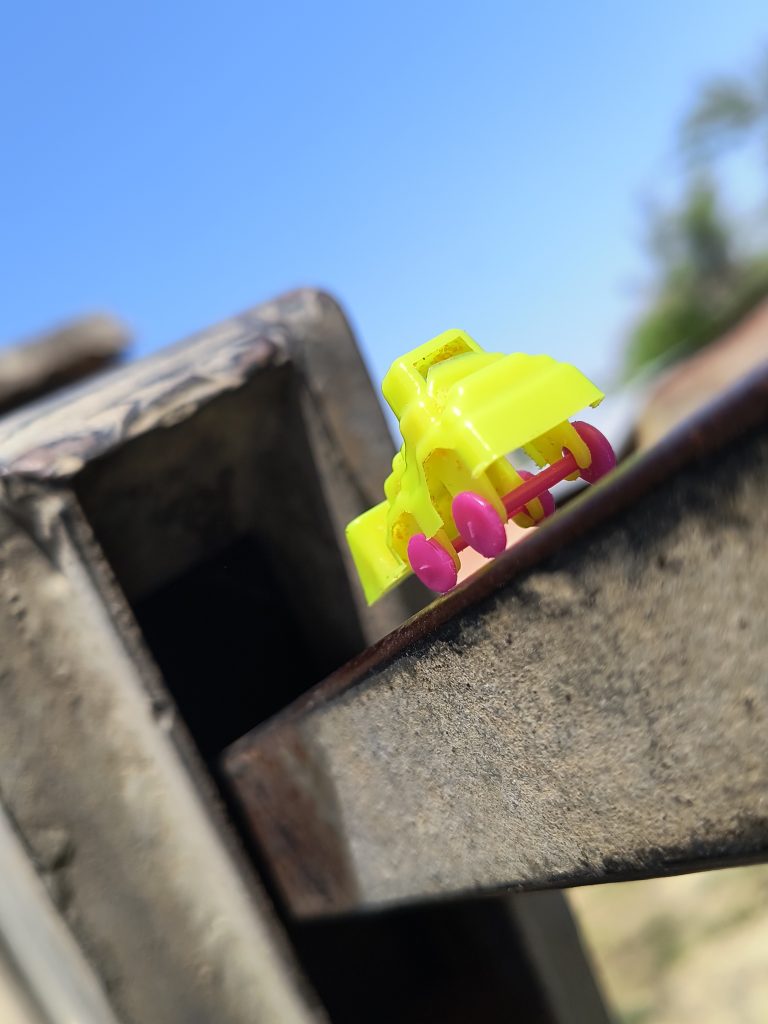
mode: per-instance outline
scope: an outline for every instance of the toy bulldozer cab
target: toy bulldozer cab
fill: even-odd
[[[459,563],[458,552],[469,545],[488,557],[501,553],[506,543],[505,523],[509,517],[522,526],[531,526],[555,511],[549,488],[559,480],[581,476],[593,482],[616,463],[607,439],[587,423],[570,423],[568,418],[587,406],[596,406],[605,396],[575,368],[546,356],[488,354],[463,331],[453,330],[444,333],[395,361],[383,381],[383,394],[399,422],[403,443],[384,486],[385,500],[352,521],[346,529],[347,538],[369,605],[377,600],[412,571],[430,588],[444,593],[455,585]],[[549,467],[534,475],[515,469],[505,455],[521,447],[539,467]]]

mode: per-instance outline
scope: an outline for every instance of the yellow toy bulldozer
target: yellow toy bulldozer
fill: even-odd
[[[509,518],[521,526],[533,526],[556,510],[549,488],[561,480],[580,477],[593,483],[615,465],[615,456],[607,439],[590,424],[568,421],[577,411],[599,404],[604,396],[578,369],[543,355],[487,353],[463,331],[449,330],[395,361],[382,382],[383,394],[398,420],[403,441],[384,486],[385,500],[350,522],[345,532],[368,604],[372,604],[413,571],[430,588],[443,594],[456,584],[460,550],[469,546],[490,558],[500,553],[506,545],[505,524]],[[542,471],[535,474],[515,469],[505,456],[516,449],[523,449]]]

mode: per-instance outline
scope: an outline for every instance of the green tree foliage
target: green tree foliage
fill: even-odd
[[[723,79],[710,84],[685,120],[681,130],[682,146],[688,157],[696,164],[711,162],[726,150],[748,138],[765,115],[765,102],[738,81]]]
[[[707,84],[682,124],[679,141],[685,154],[694,165],[710,164],[734,146],[758,136],[764,148],[764,155],[768,158],[768,54],[766,54],[755,73],[745,78],[721,77]]]
[[[737,143],[757,137],[763,142],[768,157],[768,58],[753,82],[723,78],[708,84],[684,121],[680,131],[680,144],[688,170],[683,197],[679,209],[654,213],[651,218],[650,249],[657,275],[651,306],[636,325],[630,337],[625,360],[626,375],[630,377],[650,363],[676,360],[717,338],[768,294],[768,256],[747,251],[737,229],[722,210],[716,178],[719,157]]]

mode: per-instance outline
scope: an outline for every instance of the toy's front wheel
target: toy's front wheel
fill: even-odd
[[[457,581],[457,571],[452,556],[434,538],[428,540],[424,534],[416,534],[409,541],[407,551],[410,565],[417,578],[429,588],[439,593],[445,593],[453,588]]]
[[[571,424],[589,449],[591,457],[590,467],[578,470],[580,477],[589,483],[594,483],[616,466],[616,458],[613,448],[608,440],[597,428],[583,421],[576,421]]]
[[[506,534],[504,526],[491,503],[476,493],[467,491],[457,495],[452,501],[452,515],[457,529],[464,543],[486,557],[494,557],[502,552],[506,545]]]

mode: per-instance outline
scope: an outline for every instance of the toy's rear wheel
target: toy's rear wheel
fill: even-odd
[[[544,490],[538,495],[538,499],[541,503],[544,515],[537,520],[531,511],[529,507],[531,503],[525,506],[525,512],[539,523],[555,513],[556,507],[555,500],[550,490]],[[532,479],[535,475],[526,470],[518,469],[518,475],[525,481]]]
[[[464,542],[485,557],[494,557],[502,552],[506,545],[506,534],[504,526],[492,504],[476,493],[467,491],[457,495],[452,502],[452,515],[457,529]]]
[[[439,593],[445,593],[453,588],[457,581],[457,572],[455,564],[449,552],[434,539],[427,539],[424,534],[416,534],[409,540],[407,552],[410,565],[417,578],[429,588]]]
[[[589,483],[594,483],[616,466],[616,458],[613,448],[608,440],[597,428],[583,421],[576,421],[571,424],[589,449],[592,461],[589,467],[579,470],[580,477]]]

